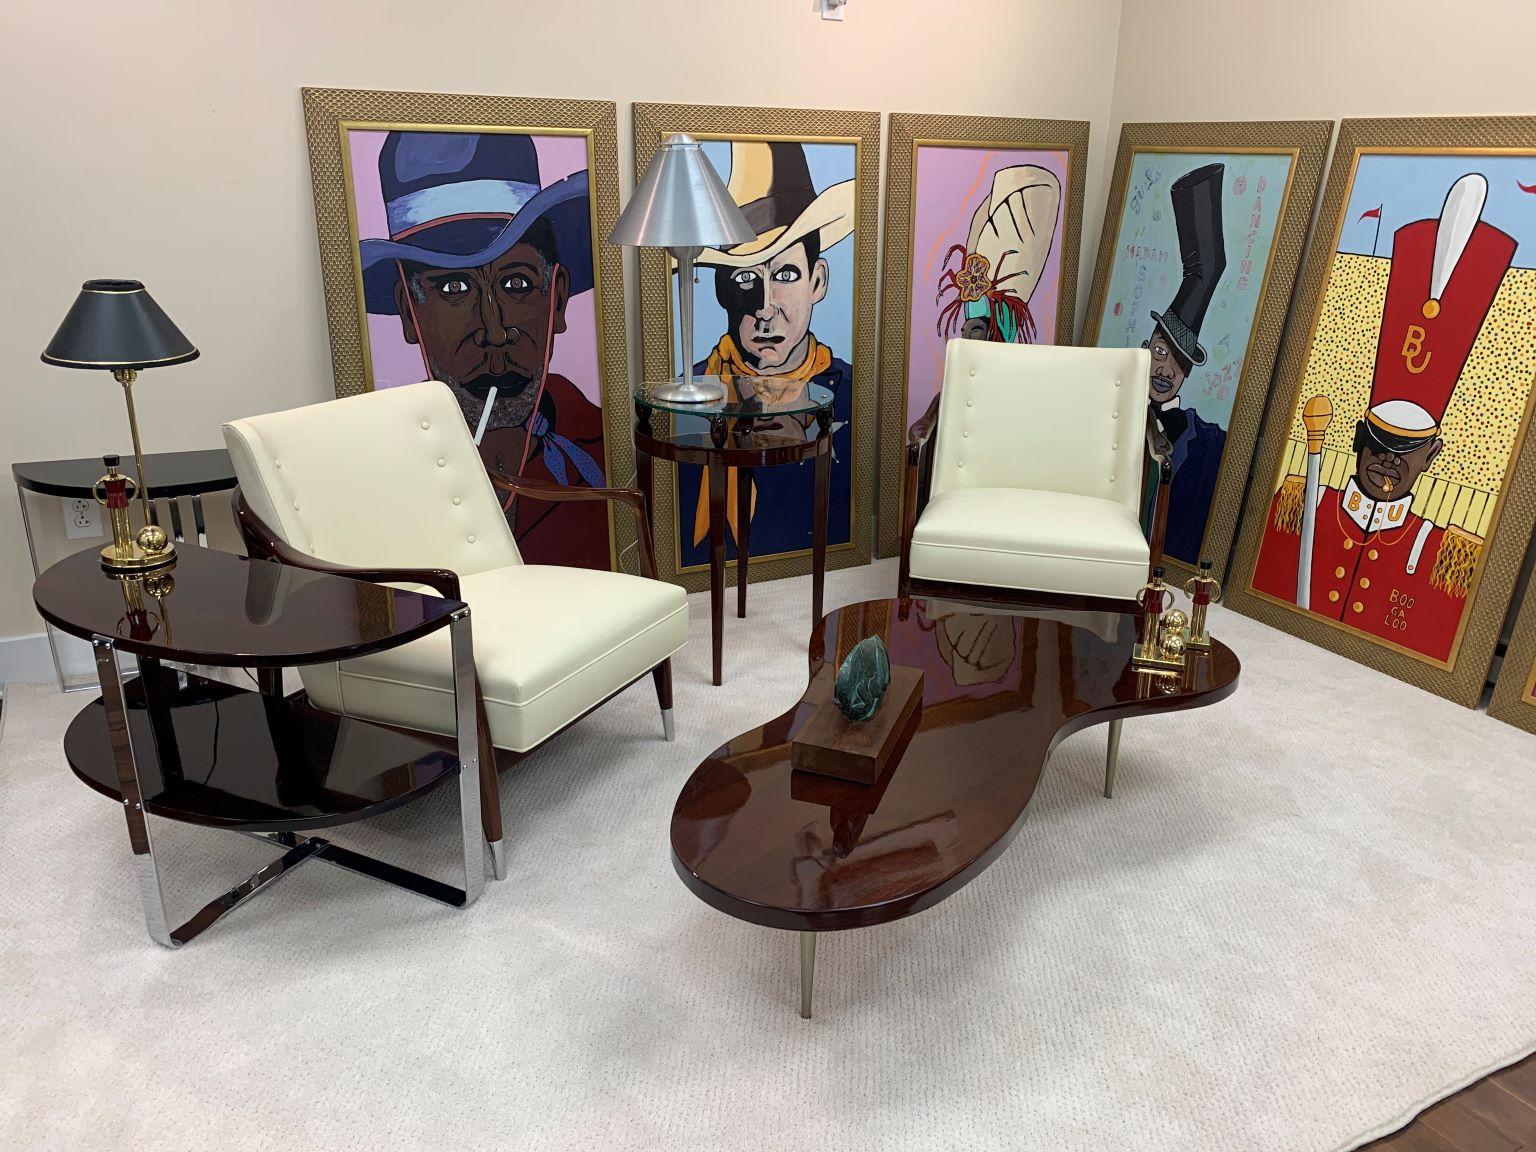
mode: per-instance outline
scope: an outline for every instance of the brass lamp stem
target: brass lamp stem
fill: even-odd
[[[113,371],[114,376],[123,387],[127,409],[138,480],[138,492],[142,505],[146,525],[156,523],[153,507],[149,497],[149,484],[145,471],[133,398],[132,387],[138,375],[137,369],[121,368]]]

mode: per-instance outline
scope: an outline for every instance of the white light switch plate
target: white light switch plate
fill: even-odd
[[[66,537],[70,539],[83,539],[101,537],[103,532],[100,510],[101,506],[93,499],[66,499],[61,501]]]
[[[832,0],[821,0],[822,8],[821,16],[824,20],[843,21],[846,8],[846,2],[842,4],[834,4]]]

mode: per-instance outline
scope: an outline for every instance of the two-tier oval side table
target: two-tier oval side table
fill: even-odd
[[[149,936],[158,944],[177,948],[307,860],[318,859],[462,909],[475,901],[485,884],[470,608],[460,602],[201,548],[181,550],[174,566],[138,578],[105,573],[94,551],[73,554],[43,572],[34,585],[35,606],[49,624],[93,644],[102,692],[71,721],[63,741],[67,762],[82,782],[122,805]],[[457,724],[456,756],[420,736],[317,709],[302,691],[282,694],[281,668],[338,661],[403,645],[446,627],[450,628]],[[281,849],[284,854],[173,928],[166,908],[147,815],[247,834]],[[302,833],[361,820],[415,801],[457,776],[464,887],[456,887]],[[162,661],[260,671],[260,691],[166,668]],[[117,652],[136,656],[139,675],[123,679]]]

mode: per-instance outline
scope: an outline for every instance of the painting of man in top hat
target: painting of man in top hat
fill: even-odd
[[[695,347],[711,349],[694,367],[696,374],[768,376],[785,383],[813,382],[833,391],[833,462],[830,482],[828,548],[846,545],[852,540],[852,419],[854,407],[853,339],[856,152],[854,144],[746,139],[703,142],[703,149],[757,235],[752,240],[725,249],[705,248],[698,257],[698,283],[683,289],[694,291]],[[812,546],[813,463],[754,469],[749,507],[752,558],[802,551]],[[701,468],[678,468],[681,564],[686,567],[708,563],[708,509]],[[727,548],[733,556],[737,538],[738,478],[733,468],[727,476]],[[808,419],[799,426],[808,438],[817,433]]]
[[[1148,394],[1150,422],[1166,446],[1173,467],[1164,555],[1190,569],[1214,550],[1225,550],[1218,544],[1208,550],[1205,540],[1227,445],[1228,432],[1260,310],[1295,162],[1291,151],[1213,153],[1133,150],[1115,233],[1104,237],[1107,280],[1096,318],[1090,316],[1090,335],[1098,346],[1142,346],[1152,354]]]
[[[1536,301],[1536,170],[1536,161],[1526,157],[1366,155],[1357,164],[1280,472],[1268,494],[1250,585],[1254,593],[1449,669],[1453,664],[1505,488],[1512,449],[1528,416],[1536,354],[1529,323]]]
[[[593,289],[595,276],[588,142],[584,135],[360,127],[346,132],[346,156],[366,325],[364,351],[371,383],[376,389],[434,378],[450,386],[486,464],[506,472],[571,486],[603,487],[607,470]],[[612,562],[606,502],[547,502],[520,498],[506,504],[509,521],[524,561],[608,569]]]

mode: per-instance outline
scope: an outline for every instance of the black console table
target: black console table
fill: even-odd
[[[484,885],[474,671],[468,607],[460,602],[204,549],[185,549],[173,567],[139,578],[105,574],[94,551],[74,554],[42,573],[33,588],[37,609],[51,625],[93,643],[103,692],[71,722],[64,740],[67,761],[81,781],[122,805],[150,937],[166,947],[178,947],[302,862],[316,858],[461,908],[475,901]],[[359,656],[404,644],[446,627],[452,632],[458,756],[418,736],[321,711],[302,692],[282,695],[281,668]],[[465,887],[454,887],[301,833],[363,819],[416,800],[457,776]],[[279,858],[206,905],[178,928],[169,925],[146,814],[245,833],[283,850]],[[161,665],[164,660],[260,670],[261,692],[194,675],[179,676]],[[138,658],[139,675],[123,680],[116,661],[118,649]]]
[[[196,543],[206,547],[206,527],[202,501],[204,495],[233,489],[238,483],[227,450],[216,449],[146,454],[146,467],[151,476],[149,501],[167,501],[170,536],[179,544],[186,540],[179,499],[185,497],[190,499]],[[94,499],[94,486],[105,470],[100,457],[16,463],[12,465],[34,576],[41,574],[26,492],[64,499]],[[44,624],[60,691],[78,691],[96,687],[88,683],[69,685],[65,680],[51,625]],[[138,484],[137,470],[132,453],[121,454],[120,471]],[[104,537],[97,545],[110,542]]]

